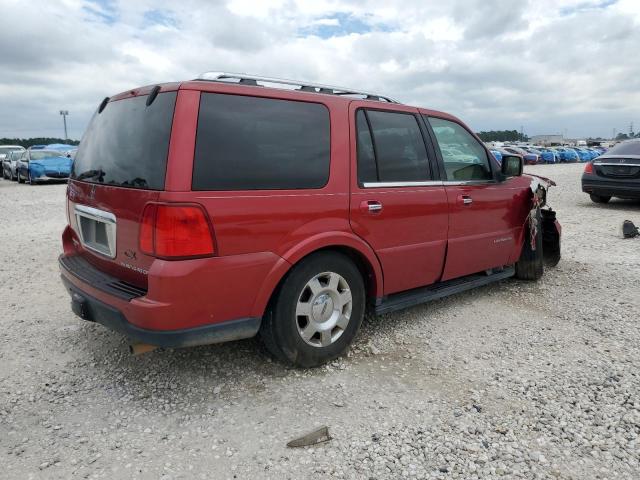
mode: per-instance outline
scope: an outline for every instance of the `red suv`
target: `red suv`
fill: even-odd
[[[197,80],[137,88],[104,100],[94,115],[77,152],[67,191],[68,224],[62,236],[64,252],[59,258],[63,281],[71,296],[73,311],[84,319],[98,322],[146,346],[181,347],[248,338],[258,334],[275,357],[302,366],[315,366],[339,356],[354,339],[367,308],[379,315],[509,277],[536,279],[543,273],[543,260],[555,265],[560,257],[560,227],[545,201],[550,180],[522,175],[522,157],[504,155],[501,167],[466,125],[450,114],[403,105],[378,94],[279,79],[207,72]]]

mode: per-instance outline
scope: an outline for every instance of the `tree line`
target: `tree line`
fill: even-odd
[[[0,145],[19,145],[27,148],[34,145],[45,145],[57,143],[75,145],[77,145],[81,142],[78,140],[74,140],[49,137],[39,137],[37,138],[30,138],[26,139],[16,138],[0,138]]]
[[[522,134],[516,130],[507,130],[495,131],[491,131],[482,131],[477,133],[477,134],[483,142],[504,141],[521,141],[525,142],[529,140],[529,136]]]

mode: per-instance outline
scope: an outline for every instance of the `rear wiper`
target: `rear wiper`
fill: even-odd
[[[85,172],[84,172],[76,177],[77,180],[81,180],[91,178],[98,178],[98,181],[102,182],[104,177],[105,173],[102,169],[92,169],[94,170],[89,170]]]

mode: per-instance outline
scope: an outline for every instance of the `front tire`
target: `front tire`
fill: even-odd
[[[609,202],[611,198],[611,196],[603,196],[594,194],[590,194],[590,199],[595,203],[601,204],[605,204]]]
[[[21,177],[20,172],[18,169],[17,174],[17,179],[18,183],[24,183],[24,179]]]
[[[348,257],[336,252],[321,252],[309,256],[293,268],[282,283],[270,305],[261,326],[260,335],[268,350],[278,359],[302,367],[314,367],[330,361],[341,355],[352,342],[362,322],[365,308],[365,291],[363,278],[358,269]]]
[[[535,213],[536,222],[535,249],[532,248],[531,241],[531,225],[528,225],[525,232],[524,244],[520,258],[516,264],[516,277],[523,280],[535,281],[543,277],[544,269],[543,243],[541,211],[538,207]]]

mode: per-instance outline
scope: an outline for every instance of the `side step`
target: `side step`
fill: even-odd
[[[375,313],[379,315],[410,307],[445,297],[511,277],[515,275],[515,267],[505,267],[503,270],[497,271],[488,275],[484,273],[476,274],[435,284],[427,287],[412,290],[391,295],[384,298],[375,305]]]

